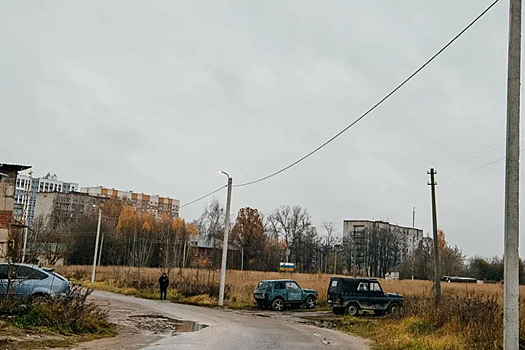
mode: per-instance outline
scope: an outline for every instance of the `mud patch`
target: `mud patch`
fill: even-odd
[[[181,320],[162,315],[154,314],[150,314],[146,315],[132,315],[128,317],[133,320],[137,327],[141,329],[146,330],[155,334],[163,334],[176,335],[179,333],[195,332],[207,327],[207,325],[187,320]]]

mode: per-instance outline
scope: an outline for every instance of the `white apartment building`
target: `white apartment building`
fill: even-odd
[[[370,276],[383,277],[385,273],[391,271],[384,271],[385,268],[395,267],[407,259],[418,247],[423,238],[423,230],[410,227],[405,227],[382,221],[358,220],[343,220],[343,239],[346,244],[348,250],[347,254],[351,262],[354,273]],[[377,267],[378,264],[382,266]]]
[[[35,215],[37,196],[37,192],[60,192],[64,193],[73,192],[78,192],[79,187],[78,183],[66,182],[58,179],[56,174],[51,175],[49,172],[45,176],[38,178],[23,174],[17,175],[14,200],[14,217],[19,220],[23,217],[23,211],[27,209],[27,223],[31,226],[33,222]]]

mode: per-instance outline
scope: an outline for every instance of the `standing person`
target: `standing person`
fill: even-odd
[[[169,279],[166,273],[162,273],[162,274],[159,279],[160,295],[160,299],[162,300],[166,300],[167,294],[167,289],[169,285]]]

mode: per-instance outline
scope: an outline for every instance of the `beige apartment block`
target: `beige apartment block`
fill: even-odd
[[[109,198],[117,198],[121,200],[125,200],[136,212],[145,212],[150,213],[158,217],[165,215],[175,218],[179,216],[179,211],[180,201],[169,197],[164,197],[157,195],[153,195],[128,191],[117,190],[113,188],[111,189],[100,186],[98,187],[85,187],[81,188],[81,192],[83,192],[93,196]]]

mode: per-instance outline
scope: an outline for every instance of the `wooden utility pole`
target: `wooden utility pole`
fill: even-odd
[[[437,184],[435,181],[435,176],[437,173],[432,167],[428,173],[430,176],[431,195],[432,207],[433,234],[433,244],[434,266],[435,275],[434,278],[434,289],[435,299],[436,305],[439,301],[441,296],[441,270],[439,253],[438,230],[437,217],[436,198],[435,187]]]
[[[505,223],[504,246],[504,350],[516,350],[520,349],[519,342],[519,214],[519,185],[520,179],[519,174],[520,168],[519,164],[520,156],[520,128],[521,56],[521,22],[522,0],[510,0],[509,25],[508,68],[507,95],[507,118],[505,196]]]

